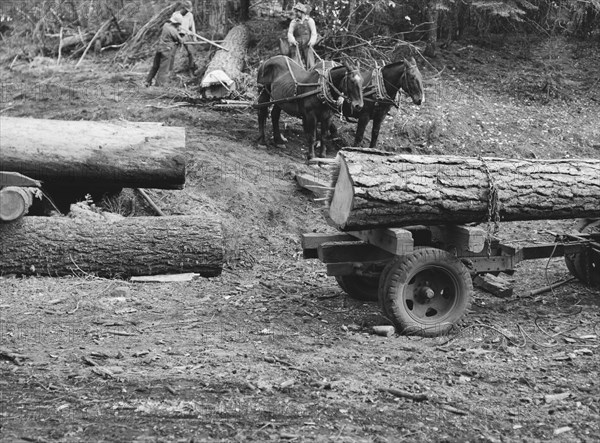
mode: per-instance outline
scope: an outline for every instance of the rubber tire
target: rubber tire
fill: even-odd
[[[565,263],[570,273],[579,280],[584,283],[593,286],[600,286],[600,269],[597,273],[589,272],[590,280],[587,279],[588,270],[588,265],[585,254],[579,253],[573,254],[565,254],[564,259],[565,259]],[[600,219],[591,221],[583,219],[577,228],[577,232],[583,233],[600,232]]]
[[[358,300],[372,302],[378,300],[378,288],[379,278],[365,277],[352,274],[350,275],[336,276],[336,279],[339,285],[349,297]]]
[[[447,334],[461,319],[470,308],[472,300],[473,287],[471,277],[467,268],[457,257],[448,252],[433,248],[423,248],[399,257],[390,263],[380,296],[383,304],[384,314],[390,318],[400,333],[407,335],[415,335],[427,337],[432,337]],[[414,297],[412,284],[424,276],[429,286],[439,286],[431,276],[446,280],[438,280],[438,282],[450,284],[450,288],[444,286],[441,291],[437,291],[433,299],[445,302],[441,293],[447,289],[452,289],[451,294],[447,299],[448,308],[439,316],[435,314],[429,316],[429,308],[425,313],[426,318],[413,313],[411,306],[423,306]],[[432,275],[422,274],[434,272]],[[434,285],[429,282],[434,280]]]

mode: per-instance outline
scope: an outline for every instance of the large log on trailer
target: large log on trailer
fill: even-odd
[[[27,216],[11,223],[0,223],[0,274],[63,276],[85,272],[105,277],[121,277],[192,272],[207,277],[217,276],[221,273],[223,264],[223,241],[221,225],[219,219],[208,217],[176,216],[154,217],[130,217],[113,220],[99,216],[100,219],[59,217],[39,217]]]
[[[228,50],[221,49],[217,51],[212,59],[209,63],[201,83],[201,87],[204,95],[209,98],[216,98],[229,96],[236,87],[235,81],[240,77],[244,65],[244,61],[249,42],[249,31],[247,27],[243,25],[238,25],[231,29],[221,45]]]
[[[182,189],[185,182],[185,161],[183,156],[185,147],[185,128],[164,126],[159,123],[115,121],[111,122],[89,121],[66,121],[8,117],[0,117],[0,130],[2,137],[2,147],[0,151],[0,170],[18,172],[47,183],[58,183],[62,186],[116,187]]]
[[[339,152],[333,171],[331,187],[335,187],[329,198],[329,216],[333,224],[344,231],[426,224],[461,224],[473,222],[484,222],[497,217],[503,221],[600,217],[600,160],[586,159],[532,160],[491,158],[468,158],[453,156],[396,155],[372,150],[345,149]]]

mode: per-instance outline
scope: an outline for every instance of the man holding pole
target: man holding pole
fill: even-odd
[[[180,34],[184,42],[196,41],[196,29],[193,14],[193,6],[191,0],[185,0],[182,4],[180,10],[179,10],[183,18],[183,21],[180,27]],[[183,46],[187,54],[189,68],[192,73],[196,68],[194,57],[190,48],[189,45],[184,44]],[[171,61],[170,70],[172,73],[174,68],[175,57],[174,56]]]
[[[306,69],[309,70],[313,68],[315,64],[314,50],[313,48],[317,40],[317,33],[314,20],[308,14],[307,7],[301,3],[297,3],[293,9],[295,16],[290,23],[288,30],[288,40],[293,59]]]
[[[184,43],[179,34],[179,29],[183,18],[179,12],[174,12],[168,21],[163,25],[152,66],[145,82],[145,86],[150,86],[156,76],[155,86],[161,86],[164,84],[178,44]]]

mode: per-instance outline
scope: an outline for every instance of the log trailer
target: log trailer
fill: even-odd
[[[594,286],[600,286],[600,219],[596,219],[600,205],[591,205],[594,218],[582,218],[576,233],[556,234],[553,242],[522,246],[502,242],[492,235],[490,230],[477,226],[475,220],[470,223],[424,223],[402,226],[370,226],[365,229],[357,228],[361,223],[375,223],[367,217],[361,218],[353,216],[358,206],[365,214],[388,215],[398,208],[397,202],[384,201],[381,196],[387,189],[393,189],[397,198],[401,185],[373,188],[374,179],[385,175],[376,173],[376,162],[370,158],[368,168],[357,167],[357,162],[340,171],[338,154],[337,167],[330,182],[303,176],[298,181],[301,187],[328,196],[320,199],[328,202],[324,215],[330,225],[338,229],[337,233],[307,233],[302,235],[301,241],[304,259],[318,259],[326,265],[328,276],[335,276],[340,287],[352,298],[368,301],[378,301],[385,317],[393,323],[399,333],[410,335],[435,336],[446,334],[459,322],[471,305],[473,288],[472,277],[481,274],[514,273],[518,263],[524,260],[563,256],[570,273],[582,282]],[[366,183],[372,187],[361,195],[360,201],[355,197],[339,205],[339,196],[350,189],[358,195],[358,187]],[[437,183],[447,183],[446,175],[442,181],[437,179],[438,169],[432,176],[434,180],[423,189],[433,190]],[[388,167],[395,160],[389,157],[382,160]],[[353,224],[345,227],[339,219],[350,220]],[[378,197],[369,201],[369,193]],[[475,203],[469,202],[470,207],[478,207]],[[493,190],[502,194],[502,188]],[[366,178],[360,174],[372,174]]]

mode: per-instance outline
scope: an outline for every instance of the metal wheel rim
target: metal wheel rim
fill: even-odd
[[[448,270],[439,266],[428,266],[418,270],[410,275],[408,282],[403,289],[402,298],[401,302],[408,315],[416,321],[422,324],[438,324],[452,313],[458,301],[461,288],[458,279]],[[429,299],[427,294],[428,290],[433,291],[433,297]]]

